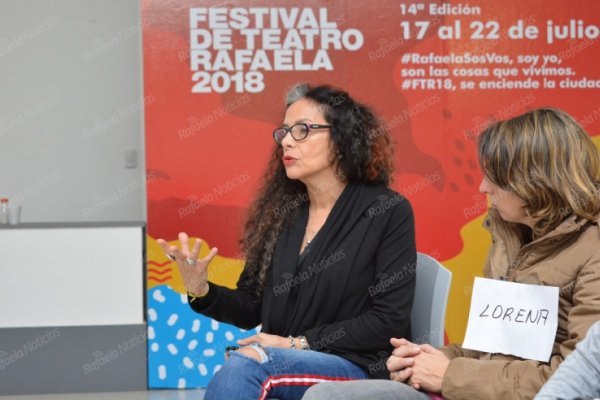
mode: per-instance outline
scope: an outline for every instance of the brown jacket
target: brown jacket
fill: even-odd
[[[544,236],[522,246],[516,224],[504,222],[493,209],[483,224],[491,233],[493,242],[483,271],[487,278],[502,279],[515,282],[559,287],[558,326],[551,358],[548,363],[540,362],[497,353],[491,354],[464,349],[456,345],[449,345],[441,349],[451,360],[443,380],[442,393],[445,399],[532,399],[544,383],[563,360],[585,336],[588,329],[595,321],[600,320],[600,229],[598,224],[572,216],[563,221],[557,228]]]

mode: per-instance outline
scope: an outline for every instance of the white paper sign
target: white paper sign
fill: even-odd
[[[481,278],[475,278],[468,323],[463,347],[484,352],[509,354],[517,356],[522,358],[548,362],[552,351],[558,324],[558,303],[559,287],[533,285]]]

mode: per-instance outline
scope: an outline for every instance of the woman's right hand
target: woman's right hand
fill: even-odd
[[[189,239],[186,233],[182,232],[178,234],[181,245],[181,250],[175,246],[171,246],[163,239],[158,239],[157,242],[166,254],[171,260],[176,261],[187,291],[198,296],[204,296],[208,291],[208,274],[207,269],[209,264],[218,252],[218,248],[212,248],[208,255],[202,259],[198,259],[199,252],[202,244],[201,240],[197,239],[192,250],[189,249]]]
[[[403,338],[392,338],[390,341],[394,349],[391,355],[387,361],[387,367],[390,372],[390,379],[399,382],[406,382],[412,376],[412,368],[414,364],[414,357],[420,354],[421,350],[419,346]]]

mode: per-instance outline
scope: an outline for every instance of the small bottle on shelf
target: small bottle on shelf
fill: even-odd
[[[0,198],[0,224],[7,224],[8,222],[8,198],[2,197],[4,198]]]

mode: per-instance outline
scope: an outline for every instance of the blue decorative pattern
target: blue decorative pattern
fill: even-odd
[[[238,339],[255,334],[259,329],[248,331],[216,321],[194,312],[187,303],[187,296],[173,291],[170,286],[160,285],[148,290],[148,308],[147,312],[148,328],[148,383],[150,388],[191,388],[206,387],[212,377],[221,367],[224,361],[225,350],[227,346],[235,345]]]

